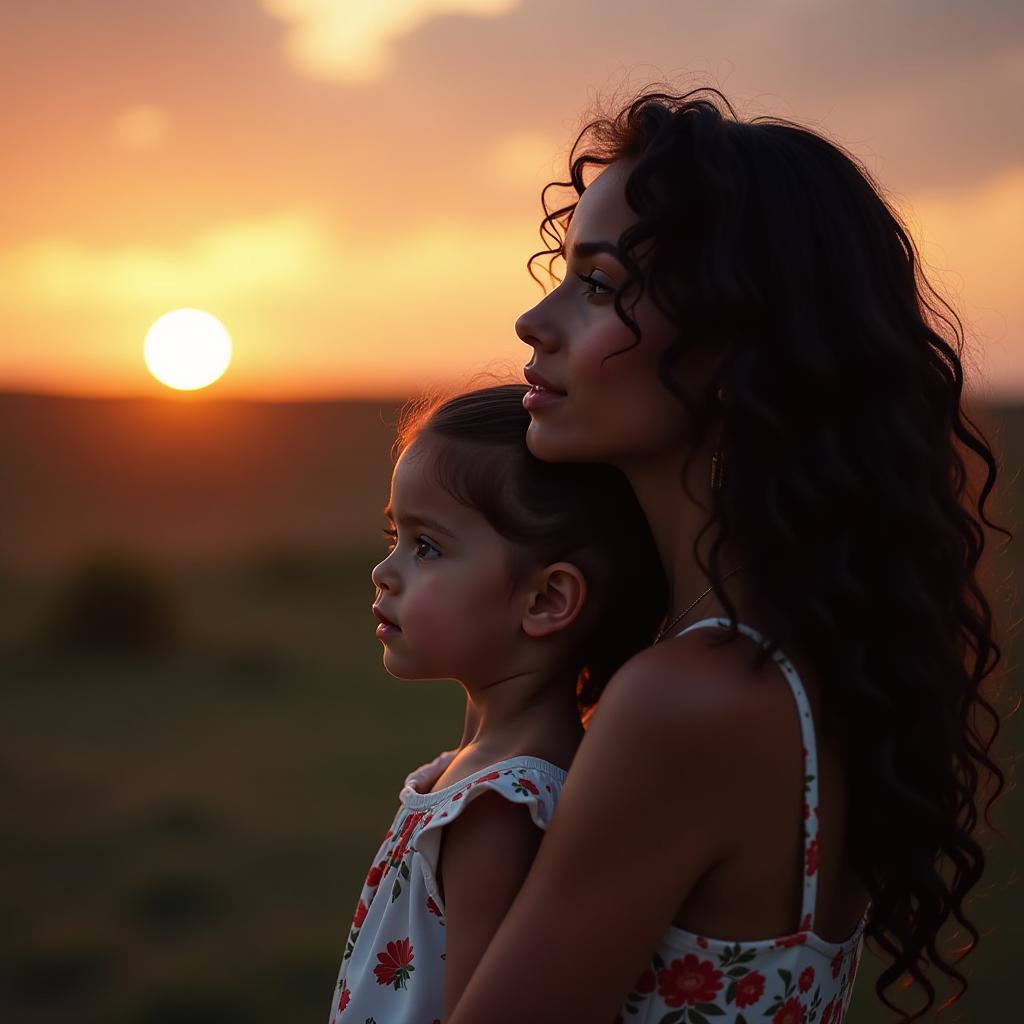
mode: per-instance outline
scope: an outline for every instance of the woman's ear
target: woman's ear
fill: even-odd
[[[527,635],[539,638],[559,632],[568,628],[582,612],[587,596],[587,586],[584,576],[578,567],[568,562],[556,562],[540,570],[527,593],[527,605],[522,618],[522,628]]]

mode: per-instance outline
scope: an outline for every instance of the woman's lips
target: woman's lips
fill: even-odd
[[[546,388],[534,386],[524,394],[522,402],[524,409],[531,411],[551,405],[561,401],[568,397],[565,393],[554,391]]]

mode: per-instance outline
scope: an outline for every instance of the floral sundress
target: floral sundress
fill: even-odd
[[[779,650],[772,656],[784,674],[797,704],[802,737],[804,762],[803,844],[804,876],[800,930],[790,935],[757,940],[729,940],[699,935],[673,926],[664,934],[647,967],[636,980],[614,1024],[844,1024],[862,951],[864,930],[870,914],[871,904],[850,935],[840,943],[827,942],[813,930],[818,860],[818,768],[812,714],[804,687],[791,661]],[[704,627],[728,627],[728,618],[708,618],[694,623],[676,635]],[[737,629],[764,646],[768,643],[761,633],[739,622]]]
[[[453,759],[456,751],[445,751],[429,763],[409,773],[400,791],[398,812],[373,860],[358,900],[348,935],[330,1009],[329,1024],[441,1024],[445,946],[445,906],[435,881],[442,830],[482,791],[493,789],[512,802],[526,805],[536,826],[547,829],[567,772],[544,759],[530,756],[513,757],[488,765],[453,785],[434,792],[426,792]]]

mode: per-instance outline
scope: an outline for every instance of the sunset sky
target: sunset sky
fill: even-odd
[[[1024,396],[1024,140],[1019,109],[1024,92],[1024,4],[1002,0],[973,5],[942,0],[774,0],[704,3],[673,0],[313,0],[33,0],[5,5],[0,46],[0,181],[0,390],[106,395],[169,393],[147,371],[141,353],[148,326],[169,309],[196,307],[217,315],[232,334],[235,358],[225,375],[203,393],[211,397],[306,398],[403,394],[487,369],[519,371],[531,352],[513,334],[514,318],[542,295],[524,265],[538,245],[539,189],[562,172],[568,146],[593,106],[655,81],[681,88],[716,84],[744,115],[772,114],[802,121],[832,137],[865,161],[909,219],[935,283],[950,297],[968,326],[970,386],[995,397]]]

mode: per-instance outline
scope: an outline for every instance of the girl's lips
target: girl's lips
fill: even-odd
[[[373,605],[371,609],[375,617],[381,625],[389,626],[397,630],[398,629],[397,625],[387,618],[379,609],[376,605]]]
[[[379,638],[390,637],[399,633],[402,631],[396,626],[389,623],[379,623],[374,634]]]

